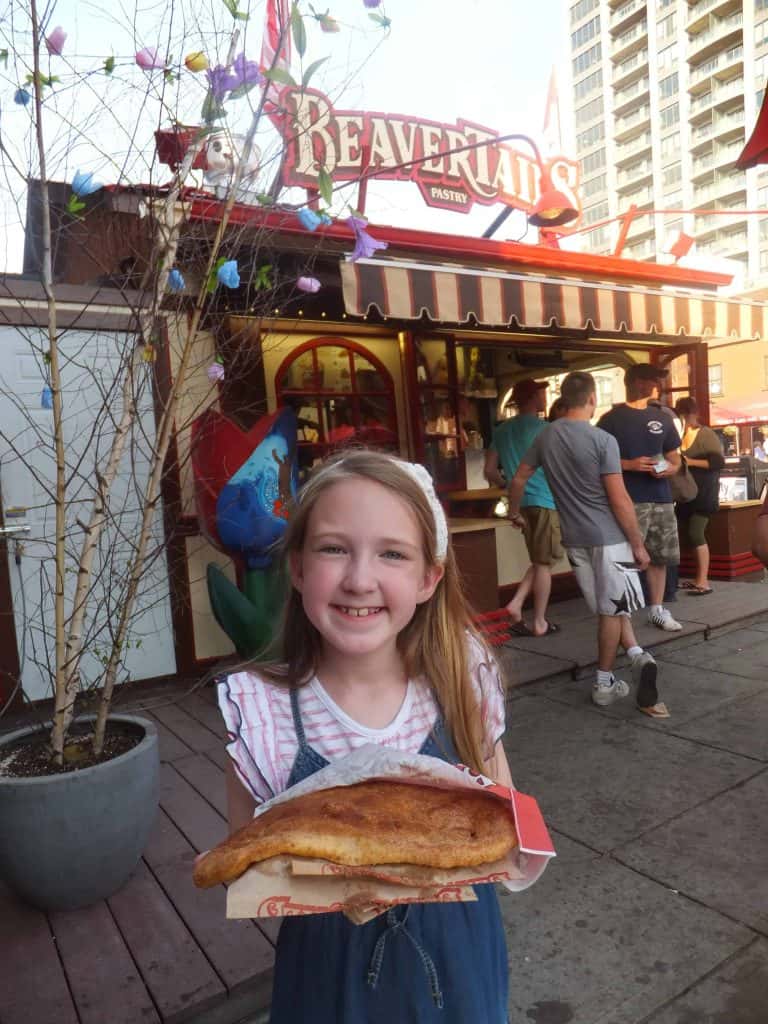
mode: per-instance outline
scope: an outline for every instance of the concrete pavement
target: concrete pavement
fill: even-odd
[[[591,704],[586,657],[569,671],[511,690],[506,745],[516,786],[538,798],[559,853],[538,883],[526,893],[501,895],[510,951],[510,1024],[768,1024],[768,613],[724,631],[724,615],[704,598],[691,610],[715,619],[698,631],[686,625],[686,636],[659,636],[660,693],[673,714],[669,721],[654,721],[635,711],[632,697],[602,710]],[[587,623],[575,613],[562,622],[558,655],[572,658],[584,643]],[[524,651],[502,656],[511,672]],[[759,602],[762,585],[746,584]]]

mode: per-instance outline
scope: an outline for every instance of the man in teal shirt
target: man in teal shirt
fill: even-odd
[[[524,535],[531,564],[517,587],[514,597],[507,606],[516,634],[537,637],[558,631],[558,627],[547,620],[546,613],[551,590],[552,567],[563,556],[558,513],[543,470],[539,467],[528,481],[521,504],[521,511],[525,520]],[[512,400],[518,409],[518,415],[495,426],[491,447],[486,454],[484,475],[491,485],[505,487],[514,476],[520,463],[536,437],[547,426],[540,414],[546,411],[546,396],[547,382],[524,379],[514,384]],[[529,626],[523,621],[522,610],[523,604],[531,590],[533,594],[533,623]]]

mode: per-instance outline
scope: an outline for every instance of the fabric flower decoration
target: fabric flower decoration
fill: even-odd
[[[45,386],[42,390],[41,395],[41,409],[53,409],[53,394],[51,389],[49,386]]]
[[[365,229],[368,222],[364,219],[353,215],[347,218],[346,223],[354,232],[356,241],[354,250],[348,257],[351,262],[363,258],[371,258],[377,250],[386,249],[389,243],[376,240]]]
[[[297,279],[296,285],[298,289],[304,292],[311,293],[317,293],[321,287],[321,282],[315,278],[306,276],[302,276]]]
[[[184,61],[186,68],[192,72],[197,73],[209,69],[209,62],[205,54],[201,52],[194,52],[187,55]]]
[[[321,217],[314,211],[308,207],[304,207],[298,210],[297,216],[300,222],[305,229],[309,231],[314,231],[319,227],[322,222]]]
[[[233,66],[233,84],[230,88],[246,87],[261,84],[265,81],[264,77],[257,63],[247,59],[244,51],[234,59]]]
[[[45,44],[49,55],[61,56],[64,44],[67,38],[67,34],[61,26],[57,26],[45,39]]]
[[[171,291],[176,292],[182,292],[185,287],[185,280],[179,269],[174,268],[169,272],[168,279],[168,286]]]
[[[144,70],[148,71],[165,68],[165,62],[159,58],[157,48],[151,47],[146,47],[135,53],[135,61],[138,66]]]
[[[325,14],[316,16],[322,31],[326,33],[336,33],[340,32],[340,26],[336,19],[327,14]]]
[[[31,102],[32,97],[29,91],[23,88],[18,88],[14,94],[14,103],[21,106],[26,106]]]
[[[79,169],[74,176],[72,183],[72,188],[75,195],[81,198],[91,194],[99,190],[103,185],[93,180],[93,172],[81,172]]]
[[[225,377],[225,371],[223,365],[217,362],[213,362],[206,370],[208,379],[212,384],[222,382]]]
[[[240,278],[238,268],[237,261],[231,260],[223,263],[217,270],[217,278],[220,283],[232,290],[240,286]]]
[[[326,226],[330,226],[333,222],[331,217],[326,211],[321,211],[319,214],[320,221],[322,225]]]
[[[211,94],[216,102],[221,102],[227,92],[231,90],[234,86],[234,80],[227,68],[221,65],[216,65],[215,67],[206,71],[206,76]]]
[[[381,0],[363,0],[364,6],[368,9],[372,9],[377,8],[381,5]]]

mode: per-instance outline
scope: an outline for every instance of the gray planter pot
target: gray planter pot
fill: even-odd
[[[143,739],[131,750],[107,762],[71,773],[34,778],[0,778],[0,876],[27,902],[44,910],[67,910],[87,906],[113,894],[124,884],[140,859],[157,811],[159,795],[159,762],[157,730],[150,720],[122,714],[109,717],[143,733]],[[43,730],[29,727],[0,738],[0,759],[5,747]]]

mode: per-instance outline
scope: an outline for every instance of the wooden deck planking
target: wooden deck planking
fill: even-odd
[[[215,689],[206,687],[197,690],[183,698],[179,703],[182,708],[213,732],[222,742],[226,741],[226,730],[223,719],[218,707]]]
[[[225,776],[221,768],[201,753],[178,759],[173,762],[174,769],[188,782],[192,785],[195,789],[223,818],[227,818],[227,806]]]
[[[160,1018],[106,903],[102,901],[94,906],[74,911],[50,913],[49,918],[81,1024],[105,1024],[104,993],[110,993],[109,1024],[160,1024]]]
[[[227,824],[224,816],[214,809],[178,771],[170,764],[162,764],[161,768],[160,781],[160,804],[197,852],[203,852],[218,844],[227,834]]]
[[[192,750],[201,751],[221,745],[221,738],[200,722],[179,704],[170,704],[163,706],[158,706],[153,709],[153,716]]]
[[[161,812],[144,856],[147,863],[199,945],[225,984],[230,993],[243,986],[261,985],[268,988],[274,957],[274,948],[261,931],[249,920],[226,920],[226,889],[222,886],[200,891],[193,885],[192,872],[195,850],[166,814]]]
[[[9,888],[0,881],[0,1004],[0,1021],[4,1024],[80,1024],[50,928],[45,914],[21,902]]]
[[[153,712],[141,711],[142,715],[152,721],[155,725],[158,733],[160,760],[164,762],[172,761],[179,757],[187,756],[195,751],[175,735]]]
[[[164,1024],[179,1024],[226,999],[226,989],[156,879],[142,860],[128,883],[108,901],[123,938],[131,950],[146,985],[161,1014]]]

